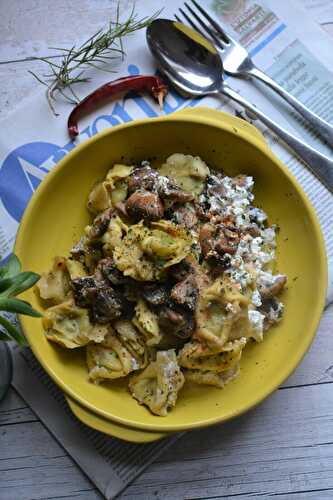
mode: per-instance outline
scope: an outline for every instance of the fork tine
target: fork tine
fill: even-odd
[[[193,29],[199,33],[203,38],[207,38],[207,36],[195,22],[180,8],[179,9],[179,10],[185,19]],[[175,17],[178,21],[182,23],[182,21],[176,15]]]
[[[229,44],[230,42],[234,43],[234,41],[221,27],[195,0],[190,0],[193,4],[199,11],[210,23],[223,39],[225,43]]]
[[[215,34],[212,30],[196,13],[185,1],[184,6],[189,10],[192,15],[199,23],[202,27],[220,48],[224,49],[224,45],[223,43]],[[183,11],[183,15],[187,17],[186,18],[188,21],[190,19]],[[206,34],[205,37],[207,38]]]

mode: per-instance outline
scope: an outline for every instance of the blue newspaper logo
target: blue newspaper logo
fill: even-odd
[[[43,166],[49,159],[55,157],[61,148],[57,145],[45,142],[34,142],[32,143],[24,144],[13,151],[7,156],[2,165],[0,172],[0,196],[4,206],[10,215],[18,222],[20,221],[26,206],[33,193],[39,184],[49,171]]]

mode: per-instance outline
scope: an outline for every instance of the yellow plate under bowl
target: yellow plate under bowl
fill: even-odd
[[[151,432],[124,426],[117,424],[109,419],[106,419],[88,410],[82,406],[75,400],[68,396],[65,397],[71,410],[81,422],[90,427],[113,437],[127,441],[139,443],[147,443],[159,440],[168,436],[173,433]]]
[[[264,399],[288,377],[303,357],[313,338],[323,309],[327,282],[327,266],[322,235],[314,210],[295,179],[269,149],[258,131],[242,120],[207,108],[197,108],[154,119],[136,121],[109,129],[84,142],[62,159],[43,181],[35,193],[26,210],[19,229],[15,249],[25,269],[41,272],[50,268],[54,255],[67,255],[73,243],[77,241],[90,218],[84,205],[89,191],[96,180],[101,179],[114,162],[132,163],[147,159],[161,161],[174,152],[181,152],[200,156],[213,168],[222,169],[228,174],[247,173],[255,178],[255,203],[268,213],[270,223],[278,224],[280,228],[277,259],[279,271],[287,274],[289,278],[288,290],[284,293],[285,317],[281,323],[266,334],[264,342],[248,346],[243,354],[240,376],[223,390],[207,386],[186,385],[179,395],[176,407],[165,417],[153,416],[144,406],[140,406],[128,393],[126,379],[96,386],[88,381],[84,349],[66,350],[46,340],[40,320],[21,316],[21,322],[32,350],[50,376],[66,394],[93,413],[121,425],[147,431],[166,432],[190,429],[209,425],[229,419],[249,409]],[[30,290],[23,295],[35,308],[41,308],[35,291]]]

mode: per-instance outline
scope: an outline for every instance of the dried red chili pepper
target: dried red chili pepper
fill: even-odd
[[[152,76],[136,75],[134,76],[127,76],[107,83],[97,89],[82,100],[71,112],[68,119],[68,131],[71,138],[76,137],[79,133],[77,121],[86,112],[94,109],[99,103],[112,96],[133,90],[136,91],[140,91],[144,90],[150,92],[158,101],[162,107],[164,97],[169,90],[161,78],[157,76]]]

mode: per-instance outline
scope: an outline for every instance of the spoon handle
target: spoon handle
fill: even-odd
[[[245,108],[258,118],[282,139],[290,148],[294,150],[297,154],[307,165],[311,170],[325,185],[333,194],[333,161],[310,146],[280,126],[266,115],[228,86],[224,84],[220,92],[225,95]]]

